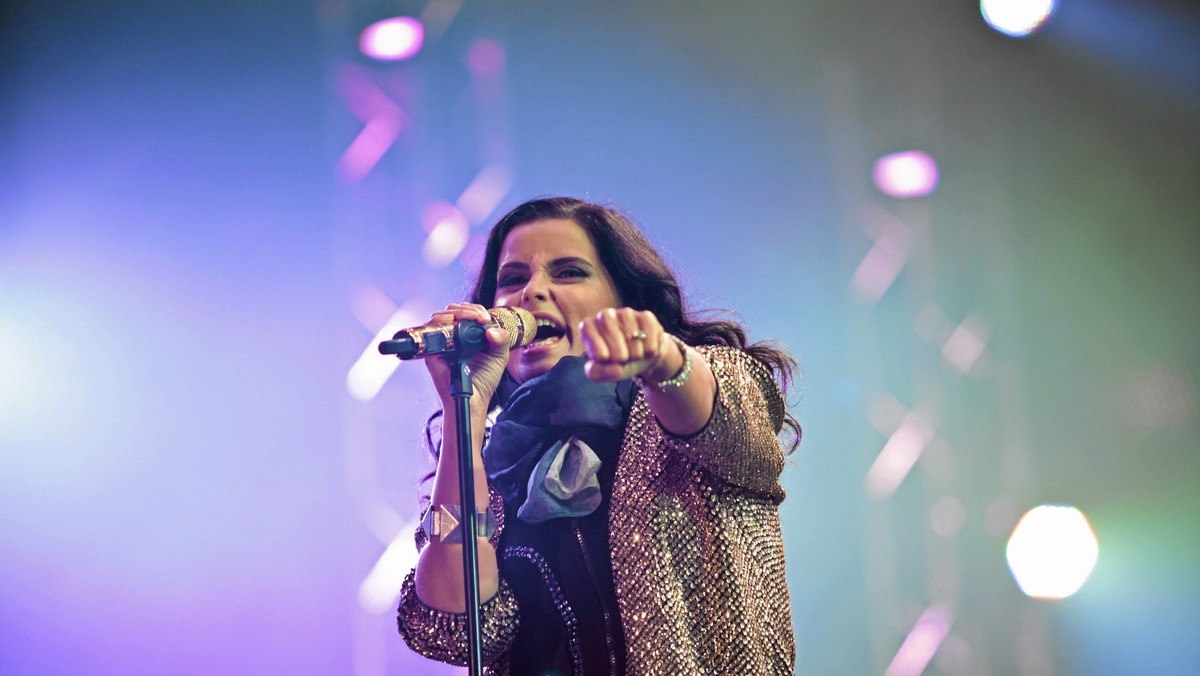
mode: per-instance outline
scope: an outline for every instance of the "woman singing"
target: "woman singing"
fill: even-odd
[[[524,203],[503,217],[491,231],[471,300],[434,313],[431,322],[491,321],[484,307],[518,305],[538,318],[537,339],[511,351],[503,329],[488,330],[488,349],[470,359],[474,393],[470,401],[477,504],[494,516],[481,531],[478,545],[484,662],[493,674],[792,674],[794,646],[778,510],[784,454],[778,436],[785,425],[799,443],[799,426],[786,411],[782,394],[795,363],[784,351],[763,344],[747,345],[743,328],[731,321],[702,321],[685,313],[677,280],[641,232],[613,208],[558,196]],[[467,661],[461,536],[430,536],[428,526],[417,530],[420,560],[403,585],[398,621],[405,641],[421,655],[459,665]],[[459,488],[456,437],[442,434],[428,512],[457,511]],[[449,392],[449,367],[441,358],[426,361],[442,404],[442,429],[453,431],[455,411]]]

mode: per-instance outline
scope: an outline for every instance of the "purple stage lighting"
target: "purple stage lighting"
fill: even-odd
[[[423,45],[424,27],[417,19],[410,17],[396,17],[382,20],[368,26],[361,34],[359,43],[362,53],[374,59],[384,61],[396,61],[409,59],[417,54]]]
[[[495,76],[503,70],[505,63],[505,50],[501,45],[489,40],[480,40],[471,47],[468,53],[468,67],[474,75],[481,77]]]

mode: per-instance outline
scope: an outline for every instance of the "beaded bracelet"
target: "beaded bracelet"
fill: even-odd
[[[653,383],[639,376],[635,377],[637,384],[644,388],[648,385],[655,387],[659,392],[666,392],[672,389],[681,387],[689,378],[692,372],[692,365],[690,352],[687,345],[683,340],[672,334],[667,334],[679,347],[684,359],[684,363],[679,372],[670,378],[659,382]]]

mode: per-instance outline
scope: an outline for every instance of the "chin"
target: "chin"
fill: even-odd
[[[560,349],[540,351],[535,354],[521,354],[515,363],[511,364],[512,368],[510,373],[518,382],[523,383],[533,378],[544,374],[550,370],[565,356],[570,355],[569,351]]]

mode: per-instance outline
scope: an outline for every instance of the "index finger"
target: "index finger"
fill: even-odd
[[[587,355],[590,360],[601,362],[608,362],[611,358],[611,352],[602,333],[596,325],[595,317],[590,317],[581,321],[579,325],[579,331],[582,338]]]

